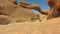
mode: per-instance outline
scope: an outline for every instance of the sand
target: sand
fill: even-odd
[[[46,21],[38,22],[40,21],[30,22],[24,22],[16,23],[12,23],[5,25],[0,25],[0,34],[60,34],[60,24],[58,20],[55,24],[55,21],[52,20],[54,19]],[[56,20],[55,18],[54,20]],[[51,22],[50,23],[50,21],[51,21]]]

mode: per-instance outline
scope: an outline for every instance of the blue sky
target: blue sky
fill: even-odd
[[[34,4],[38,4],[41,8],[43,10],[48,10],[49,8],[48,4],[48,0],[25,0],[25,1],[30,3],[31,5]],[[39,12],[33,9],[31,10],[35,13],[39,13]],[[17,2],[20,2],[22,0],[17,0]]]

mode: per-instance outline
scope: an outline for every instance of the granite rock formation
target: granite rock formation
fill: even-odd
[[[27,2],[20,2],[18,5],[24,8],[31,10],[31,7],[29,3]]]
[[[24,8],[20,6],[13,3],[12,0],[0,0],[0,15],[3,15],[8,16],[12,18],[12,20],[17,21],[21,21],[32,20],[32,19],[35,20],[40,18],[39,15],[38,15],[34,13],[30,10]]]
[[[60,0],[49,0],[48,3],[49,7],[50,5],[50,10],[45,12],[41,10],[39,6],[34,5],[32,6],[35,6],[35,10],[36,9],[41,13],[49,16],[46,18],[49,19],[57,17],[60,15]]]
[[[9,1],[16,5],[17,5],[17,4],[16,0],[7,0]]]
[[[50,18],[54,18],[59,16],[60,14],[60,0],[49,0],[48,3],[51,8],[49,12],[48,13],[48,20]]]

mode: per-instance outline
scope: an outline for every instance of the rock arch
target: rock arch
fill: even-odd
[[[40,6],[37,4],[33,4],[31,7],[30,4],[25,2],[19,4],[21,5],[18,5],[29,9],[34,9],[38,11],[43,14],[48,15],[47,19],[49,19],[57,17],[60,15],[60,1],[59,3],[60,0],[48,0],[48,5],[50,6],[50,10],[45,12],[41,10]]]

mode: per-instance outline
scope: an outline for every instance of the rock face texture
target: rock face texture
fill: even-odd
[[[37,4],[33,4],[31,5],[27,2],[20,2],[18,5],[24,8],[31,9],[29,10],[34,9],[38,11],[41,10],[40,6]],[[38,9],[38,7],[39,7],[39,8]]]
[[[37,4],[32,4],[31,8],[34,9],[43,14],[48,15],[48,12],[46,11],[42,11],[40,6]]]
[[[33,4],[31,5],[27,2],[20,2],[18,5],[24,8],[30,9],[34,9],[38,11],[41,10],[40,6],[37,4]]]
[[[21,21],[25,21],[30,19],[31,20],[39,19],[39,15],[38,15],[34,13],[30,11],[32,10],[26,9],[18,5],[16,5],[13,3],[7,0],[0,0],[0,34],[60,34],[60,16],[59,18],[55,18],[48,20],[42,21],[40,22],[36,20],[35,22],[30,22],[32,21],[28,22],[30,21],[24,22],[18,22]],[[37,5],[35,4],[31,6],[33,7],[33,8],[37,10],[44,14],[49,15],[51,14],[46,14],[46,12],[41,12],[42,10],[39,9],[41,8]],[[45,20],[45,16],[41,16],[43,20],[44,18]],[[13,22],[12,24],[11,20],[15,21]],[[54,9],[55,8],[51,8],[55,10],[57,7]],[[9,25],[4,25],[6,24],[7,24]],[[48,11],[47,13],[49,13]],[[52,13],[51,15],[53,15]],[[10,24],[8,24],[9,22]],[[3,25],[1,25],[2,23]],[[55,6],[56,6],[56,5],[55,4]],[[58,5],[58,7],[59,7],[59,6]],[[57,10],[58,10],[58,9],[57,8]],[[11,22],[11,23],[10,23],[10,22]]]
[[[14,18],[14,19],[19,21],[20,20],[25,21],[23,20],[28,20],[31,19],[29,20],[34,19],[32,20],[36,19],[39,19],[39,16],[31,11],[32,10],[29,10],[19,6],[12,3],[12,0],[0,0],[0,15],[3,15],[8,16],[12,18]],[[11,2],[10,3],[10,1],[11,1]]]
[[[55,5],[55,1],[54,3],[55,0],[48,0],[48,4],[50,7],[51,8]]]
[[[2,15],[0,15],[0,25],[4,25],[8,24],[12,22],[10,17]]]
[[[31,10],[31,7],[29,3],[25,2],[20,2],[18,5],[24,8]]]
[[[48,0],[48,5],[52,8],[54,6],[59,6],[60,4],[60,0]]]
[[[41,7],[37,4],[32,4],[32,8],[38,11],[42,10],[41,9]]]
[[[41,8],[38,4],[34,4],[30,5],[29,3],[25,2],[20,2],[20,4],[17,4],[20,6],[26,9],[30,9],[29,10],[33,9],[38,10],[36,11],[43,13],[41,14],[46,14],[47,15],[49,13],[42,11],[41,12]]]
[[[60,0],[48,0],[48,4],[50,7],[49,13],[47,10],[46,12],[42,11],[38,5],[33,5],[33,7],[41,13],[49,16],[46,18],[49,19],[57,17],[60,15]]]
[[[13,2],[17,1],[15,0],[9,0],[7,1]]]
[[[51,8],[49,12],[48,13],[48,19],[51,18],[58,17],[60,14],[60,0],[49,0],[48,3]]]
[[[17,4],[16,0],[7,0],[11,2],[12,2],[12,3],[17,5]]]

